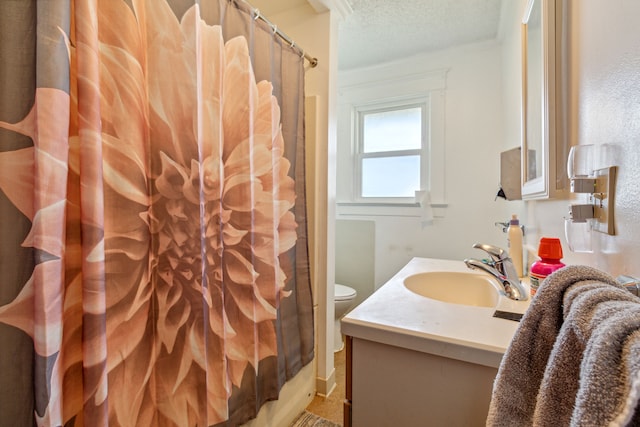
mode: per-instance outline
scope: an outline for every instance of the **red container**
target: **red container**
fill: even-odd
[[[543,237],[540,241],[538,251],[538,255],[541,259],[533,263],[530,269],[530,285],[531,296],[533,297],[542,283],[548,275],[565,266],[565,264],[560,261],[563,255],[560,239]]]

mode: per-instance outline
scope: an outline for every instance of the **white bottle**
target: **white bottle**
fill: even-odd
[[[517,215],[513,214],[508,230],[508,248],[509,254],[519,278],[523,276],[523,234],[518,221]]]

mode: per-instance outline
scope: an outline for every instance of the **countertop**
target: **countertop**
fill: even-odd
[[[414,293],[404,286],[403,280],[413,274],[430,271],[453,271],[474,274],[479,272],[470,270],[462,261],[424,258],[413,258],[408,264],[363,302],[348,313],[341,321],[342,333],[353,337],[417,351],[497,368],[519,324],[515,321],[492,317],[496,310],[519,313],[524,313],[532,300],[523,301],[514,301],[501,294],[496,308],[477,307],[447,303],[427,298]]]

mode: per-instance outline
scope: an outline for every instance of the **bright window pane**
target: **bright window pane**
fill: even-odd
[[[403,109],[372,113],[365,113],[363,125],[363,153],[395,151],[411,149],[421,149],[422,134],[422,126],[421,122],[422,116],[420,107],[414,107]]]
[[[362,164],[362,197],[414,197],[414,192],[420,189],[420,156],[416,155],[409,156],[364,158]]]

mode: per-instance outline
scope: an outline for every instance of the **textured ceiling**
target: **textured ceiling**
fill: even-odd
[[[496,39],[500,18],[501,0],[349,0],[354,12],[340,24],[339,43],[339,69],[350,69],[396,59],[422,52],[437,50],[461,44]]]
[[[514,0],[346,0],[354,10],[340,25],[338,43],[339,69],[343,70],[361,67],[389,61],[425,52],[437,50],[457,45],[493,39],[497,37],[502,1],[516,1]],[[308,0],[248,0],[252,5],[260,9],[268,18],[289,8],[293,8],[305,4]]]

